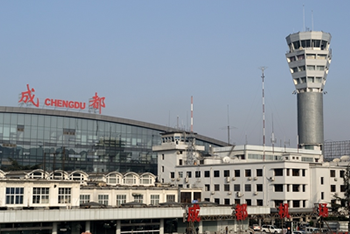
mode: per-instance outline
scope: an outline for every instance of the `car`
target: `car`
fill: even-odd
[[[272,225],[262,225],[261,232],[266,233],[273,233],[277,234],[278,233],[282,233],[282,229],[280,228],[278,228]]]
[[[254,231],[260,231],[261,228],[260,227],[258,224],[253,224],[252,227]]]

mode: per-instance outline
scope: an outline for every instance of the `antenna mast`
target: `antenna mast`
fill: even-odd
[[[262,106],[263,122],[263,160],[265,160],[265,105],[264,88],[264,78],[265,78],[264,74],[264,70],[265,70],[268,68],[263,66],[264,67],[260,67],[260,68],[262,72],[262,77],[261,75],[262,81]]]
[[[303,7],[303,31],[305,31],[305,13],[304,4]]]
[[[193,96],[191,96],[191,134],[193,131]]]

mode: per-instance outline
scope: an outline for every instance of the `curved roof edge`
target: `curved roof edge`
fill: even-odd
[[[38,108],[18,107],[14,107],[0,106],[0,113],[12,113],[27,114],[48,115],[77,118],[81,118],[93,120],[98,120],[111,122],[125,124],[130,125],[152,129],[165,132],[174,131],[179,131],[179,129],[164,126],[140,121],[123,118],[96,114],[79,112],[59,110],[45,109]],[[216,139],[197,134],[195,139],[197,139],[219,145],[220,146],[226,146],[227,143]]]

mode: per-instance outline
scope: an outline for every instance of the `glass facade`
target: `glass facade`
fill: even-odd
[[[56,111],[51,110],[49,114],[19,113],[7,113],[0,111],[0,151],[1,169],[7,170],[18,164],[22,169],[35,166],[49,171],[60,169],[68,171],[81,170],[88,172],[106,172],[115,171],[124,172],[131,171],[139,173],[146,172],[157,174],[157,154],[152,151],[152,146],[161,144],[161,138],[160,133],[165,131],[161,129],[151,128],[124,123],[120,123],[113,121],[108,121],[114,117],[106,117],[98,115],[84,114],[96,117],[95,119],[84,118],[80,117],[78,112],[78,117],[62,116],[61,110],[59,115],[53,115]],[[216,147],[221,145],[196,139],[197,144],[205,145],[208,150],[209,144]]]

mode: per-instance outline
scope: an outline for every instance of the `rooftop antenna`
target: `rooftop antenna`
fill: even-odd
[[[272,115],[272,129],[271,140],[272,146],[273,156],[274,154],[274,145],[276,142],[276,140],[274,134],[274,128],[273,113]]]
[[[191,96],[191,134],[193,131],[193,96]]]
[[[312,11],[312,32],[314,30],[314,26],[313,17],[313,9]]]
[[[303,31],[305,31],[305,13],[304,4],[303,7]]]
[[[262,72],[262,77],[261,75],[262,81],[262,106],[263,122],[263,161],[265,161],[265,106],[264,89],[264,80],[265,76],[264,75],[264,71],[268,68],[264,66],[262,67],[260,67],[260,69]]]
[[[227,105],[227,119],[228,123],[227,127],[228,135],[228,144],[229,146],[231,141],[230,137],[230,133],[231,129],[236,128],[234,126],[230,126],[229,117],[229,105]]]

